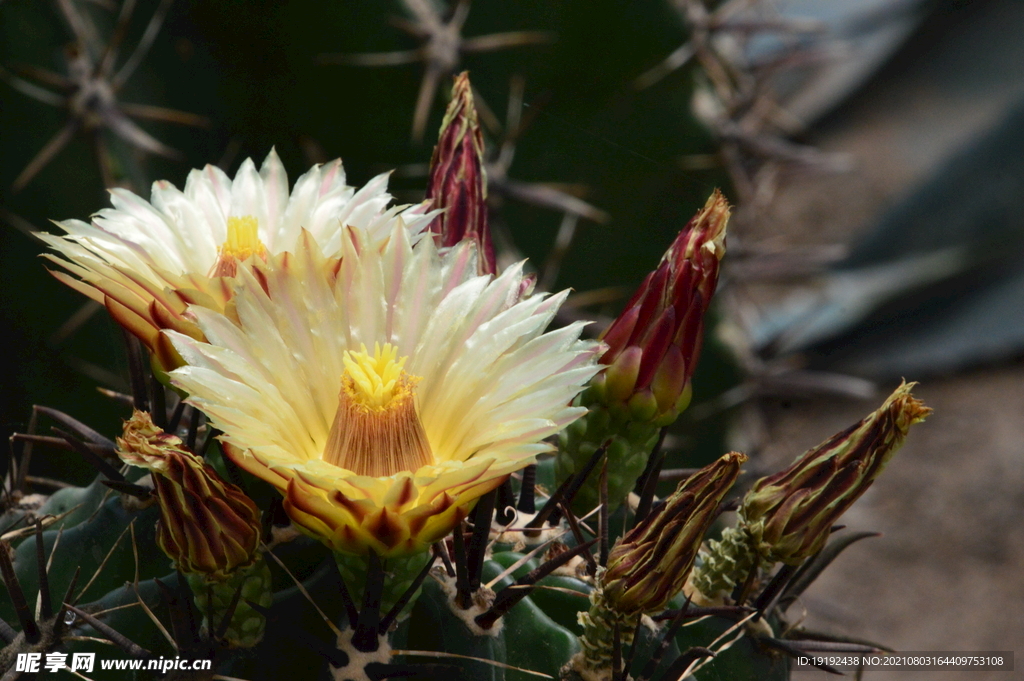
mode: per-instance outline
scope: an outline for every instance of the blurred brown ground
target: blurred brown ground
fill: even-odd
[[[1016,650],[1016,672],[864,672],[871,681],[938,679],[946,681],[1024,678],[1024,365],[1019,361],[926,381],[914,392],[936,411],[926,423],[917,427],[886,473],[844,518],[851,530],[880,530],[884,537],[865,540],[847,550],[803,598],[807,626],[877,641],[903,651]],[[826,177],[790,176],[780,186],[776,203],[757,237],[776,237],[797,245],[848,242],[942,163],[943,159],[995,123],[1024,93],[1024,2],[996,0],[970,13],[968,21],[951,23],[903,51],[880,76],[819,127],[812,139],[822,150],[853,153],[858,167],[850,174]],[[785,465],[797,454],[867,414],[875,404],[848,401],[818,400],[767,405],[772,438],[763,463],[770,468]],[[835,678],[815,670],[796,674],[800,680]]]

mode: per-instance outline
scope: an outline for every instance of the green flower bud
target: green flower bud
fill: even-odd
[[[202,629],[207,632],[220,626],[238,590],[243,594],[233,610],[223,640],[230,647],[253,647],[263,638],[265,619],[249,605],[250,600],[268,608],[272,600],[270,572],[259,550],[261,535],[260,511],[254,502],[235,485],[225,482],[210,465],[184,447],[181,439],[156,427],[148,413],[136,410],[117,442],[119,456],[124,462],[151,470],[160,510],[156,539],[159,546],[185,576],[193,592],[198,611],[203,614]]]

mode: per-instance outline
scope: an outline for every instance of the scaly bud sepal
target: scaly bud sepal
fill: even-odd
[[[210,581],[206,576],[196,573],[185,575],[192,591],[197,611],[203,614],[202,630],[206,632],[215,631],[221,627],[221,621],[226,615],[240,588],[241,593],[223,637],[223,642],[230,647],[249,648],[256,646],[263,638],[266,619],[249,605],[249,600],[267,609],[273,601],[272,577],[266,561],[261,557],[255,564],[237,570],[224,581]],[[212,616],[213,622],[208,621],[207,616]]]
[[[439,235],[439,246],[450,247],[467,238],[476,243],[478,251],[478,273],[493,274],[498,270],[488,224],[487,181],[484,163],[484,142],[473,100],[473,95],[467,71],[455,78],[450,102],[443,120],[438,143],[432,155],[426,198],[433,200],[433,208],[445,210],[431,223],[431,230]]]
[[[562,431],[559,436],[559,448],[555,461],[555,477],[561,481],[583,468],[598,448],[605,446],[605,455],[608,461],[607,484],[610,511],[614,511],[629,494],[645,467],[649,455],[658,441],[661,428],[654,424],[631,420],[628,405],[608,407],[588,399],[592,386],[574,402],[574,406],[590,406],[589,412]],[[571,505],[581,517],[597,506],[599,502],[598,479],[600,474],[595,470],[579,490]]]
[[[833,527],[840,517],[869,487],[904,441],[910,426],[924,420],[931,411],[909,393],[915,384],[903,383],[878,409],[861,421],[801,455],[789,468],[757,481],[742,502],[736,527],[725,529],[719,541],[710,541],[690,584],[699,602],[716,602],[728,594],[754,570],[766,570],[779,561],[795,566],[824,548]]]
[[[673,494],[637,526],[619,540],[609,554],[607,569],[602,578],[601,585],[610,606],[618,611],[631,614],[658,611],[681,590],[695,561],[706,531],[717,516],[718,507],[723,497],[736,481],[746,456],[732,451],[681,482]]]
[[[679,484],[675,492],[659,507],[617,542],[610,552],[606,568],[599,569],[596,577],[597,587],[590,595],[591,608],[578,617],[584,630],[580,640],[582,649],[563,670],[562,678],[570,678],[573,673],[586,680],[604,681],[612,679],[614,628],[618,628],[622,645],[630,645],[638,616],[662,609],[684,586],[707,530],[718,514],[717,510],[722,499],[735,482],[747,456],[732,451]]]
[[[271,599],[270,573],[260,552],[261,522],[259,508],[240,488],[223,480],[210,465],[187,449],[178,437],[163,431],[154,424],[149,414],[136,410],[117,441],[119,457],[126,463],[148,469],[152,474],[160,514],[155,541],[188,580],[200,612],[212,615],[215,621],[205,626],[218,628],[238,589],[242,588],[242,599],[236,607],[225,635],[226,644],[236,647],[252,647],[262,639],[265,622],[244,600],[248,599],[267,606]]]
[[[878,409],[857,424],[837,434],[803,454],[787,469],[758,481],[744,499],[740,512],[741,518],[760,555],[769,561],[796,564],[824,548],[831,528],[843,513],[869,488],[904,442],[910,426],[924,420],[931,410],[910,394],[914,384],[904,382]]]

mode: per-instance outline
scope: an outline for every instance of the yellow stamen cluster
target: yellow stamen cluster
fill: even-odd
[[[398,349],[387,343],[382,346],[375,344],[373,356],[363,344],[360,351],[347,351],[343,359],[346,371],[341,378],[339,404],[323,455],[323,460],[361,475],[380,477],[417,469],[433,462],[430,446],[416,411],[414,389],[419,378],[404,372],[405,357],[398,358]]]
[[[218,259],[209,275],[214,277],[233,276],[237,273],[237,263],[255,256],[265,260],[267,252],[265,245],[260,241],[258,234],[258,222],[256,217],[249,215],[238,217],[229,217],[227,224],[227,235],[224,244],[218,248]]]
[[[402,400],[412,395],[410,382],[401,378],[412,379],[404,370],[406,357],[398,358],[398,349],[388,343],[382,348],[375,342],[373,357],[369,355],[364,344],[359,352],[347,351],[342,359],[346,369],[344,386],[350,398],[356,403],[368,409],[379,411],[386,409],[393,400]]]

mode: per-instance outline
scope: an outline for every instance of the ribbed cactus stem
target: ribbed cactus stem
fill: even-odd
[[[661,427],[655,423],[631,421],[627,412],[620,413],[595,401],[585,392],[575,403],[590,407],[590,412],[567,427],[560,435],[560,446],[555,459],[556,479],[561,482],[584,467],[597,449],[606,444],[609,512],[614,512],[633,489],[639,476],[643,473],[649,456],[657,442]],[[573,502],[573,509],[579,515],[585,515],[599,504],[598,481],[599,473],[595,471],[580,489]]]
[[[387,614],[409,588],[430,557],[430,553],[421,553],[406,557],[391,557],[382,562],[385,575],[383,592],[381,596],[380,611],[382,616]],[[363,606],[362,601],[365,589],[367,576],[367,558],[336,551],[334,555],[341,575],[358,609]],[[408,614],[407,607],[398,620],[404,619]],[[408,601],[414,603],[419,590]]]
[[[724,529],[720,540],[708,540],[707,545],[707,552],[702,554],[703,562],[694,569],[691,584],[707,599],[713,599],[723,594],[730,594],[735,586],[745,580],[755,566],[770,567],[754,550],[754,542],[749,531],[742,522],[739,526]]]
[[[607,681],[612,678],[614,635],[616,624],[618,625],[620,642],[623,647],[632,645],[638,615],[627,615],[614,610],[606,600],[602,589],[599,587],[590,593],[590,611],[579,613],[578,620],[585,630],[579,640],[582,650],[573,657],[563,670],[562,679],[582,678],[586,681]]]
[[[228,611],[240,587],[241,594],[223,638],[233,648],[252,648],[262,640],[265,629],[265,618],[251,607],[247,601],[251,601],[265,608],[271,605],[273,598],[271,573],[265,561],[261,558],[252,565],[238,569],[223,582],[208,582],[202,574],[185,575],[193,592],[196,608],[203,616],[203,630],[216,632],[222,625],[223,618]]]

